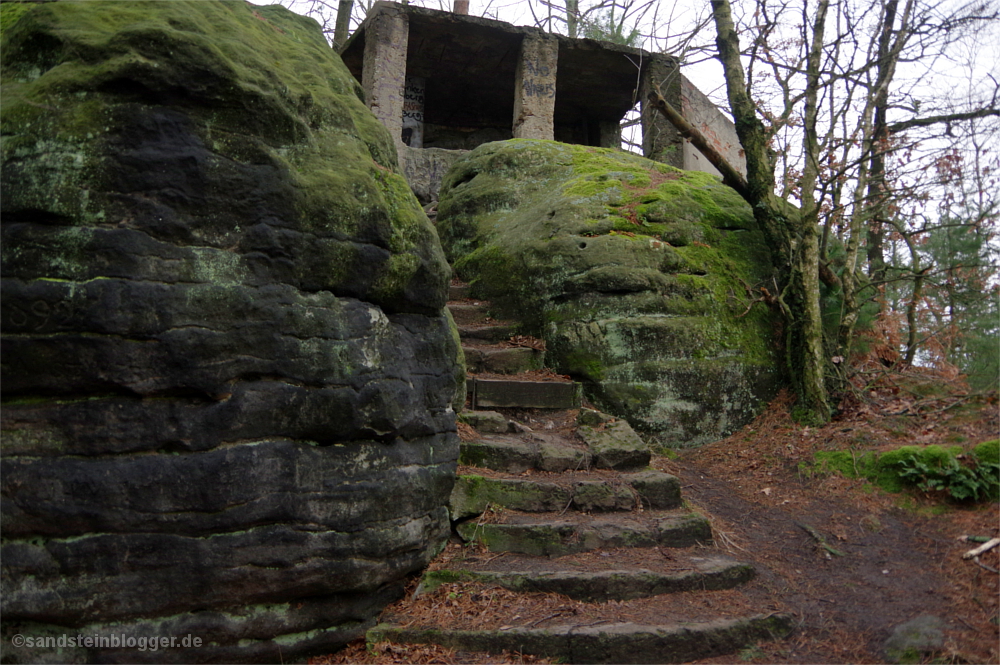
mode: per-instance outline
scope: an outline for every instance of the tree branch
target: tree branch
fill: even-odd
[[[750,203],[750,194],[747,182],[743,175],[728,162],[725,157],[714,148],[705,136],[676,110],[663,96],[657,85],[654,90],[649,93],[648,99],[661,113],[667,120],[671,122],[681,135],[689,140],[723,175],[723,182],[734,189],[746,200]]]
[[[986,108],[963,113],[947,114],[922,118],[915,118],[910,120],[889,124],[888,129],[890,133],[897,133],[915,127],[922,127],[940,123],[954,122],[991,116],[1000,116],[1000,109],[994,108]]]

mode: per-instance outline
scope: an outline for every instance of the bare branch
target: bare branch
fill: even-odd
[[[920,118],[916,118],[891,124],[887,127],[890,133],[898,133],[916,127],[925,127],[937,124],[957,122],[973,119],[994,116],[1000,116],[1000,109],[994,108],[983,108],[968,112],[947,114]]]
[[[723,182],[733,188],[745,199],[749,201],[750,194],[747,181],[711,144],[705,136],[695,127],[688,122],[663,96],[658,86],[654,86],[655,90],[649,93],[649,100],[675,127],[682,136],[690,140],[695,147],[723,174]]]

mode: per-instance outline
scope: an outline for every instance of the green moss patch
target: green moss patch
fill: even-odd
[[[812,472],[836,472],[847,477],[864,478],[888,492],[899,493],[912,488],[937,493],[957,501],[996,499],[1000,494],[1000,464],[996,463],[997,441],[981,443],[969,456],[961,446],[945,447],[936,445],[924,446],[904,446],[887,452],[823,451],[815,453],[815,465],[804,469]]]
[[[62,225],[76,227],[128,227],[136,216],[120,196],[123,165],[163,134],[183,142],[200,169],[197,188],[207,189],[237,173],[246,178],[268,170],[273,191],[258,187],[262,201],[288,197],[290,209],[277,211],[282,226],[313,237],[308,258],[299,257],[308,283],[333,292],[357,292],[351,282],[359,272],[374,273],[361,280],[373,302],[400,309],[409,298],[440,288],[441,296],[450,273],[432,227],[397,169],[393,140],[360,99],[360,87],[327,43],[317,22],[276,5],[175,0],[171,2],[85,2],[1,3],[0,16],[3,55],[0,131],[3,135],[4,214],[46,214]],[[225,249],[240,245],[246,215],[234,221],[223,214],[201,220],[206,205],[191,206],[190,245]],[[392,257],[355,260],[356,249],[367,244],[388,251]],[[77,273],[78,252],[68,250],[54,260],[65,260],[61,274]]]
[[[437,228],[458,275],[473,284],[475,296],[490,300],[497,315],[519,321],[525,333],[546,338],[548,364],[591,383],[590,395],[599,400],[621,391],[605,384],[610,376],[624,376],[614,368],[638,363],[658,363],[662,373],[605,405],[646,432],[661,435],[668,446],[713,440],[739,426],[768,398],[775,383],[755,379],[764,374],[777,375],[776,313],[761,303],[753,304],[748,292],[770,278],[771,260],[762,235],[755,228],[751,208],[733,191],[709,174],[687,172],[622,151],[533,140],[514,140],[483,145],[457,161],[443,182]],[[669,363],[680,360],[712,363],[709,374],[718,377],[717,362],[728,363],[731,370],[715,388],[729,398],[705,403],[703,392],[687,388],[700,380],[678,375]],[[724,414],[709,414],[707,409],[723,408]]]

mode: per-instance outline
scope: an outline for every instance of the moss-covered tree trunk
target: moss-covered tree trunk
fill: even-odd
[[[769,134],[757,115],[757,109],[750,95],[740,57],[740,47],[728,0],[712,0],[713,17],[716,25],[718,54],[724,68],[728,94],[737,132],[747,160],[747,199],[753,208],[756,220],[768,238],[777,275],[782,284],[781,304],[785,316],[788,336],[786,342],[788,369],[799,397],[800,411],[804,420],[820,424],[829,420],[830,410],[825,382],[823,336],[819,299],[819,241],[816,204],[812,197],[818,167],[815,161],[818,150],[815,133],[816,100],[820,51],[827,2],[823,0],[813,28],[814,47],[811,51],[808,64],[810,71],[807,98],[806,123],[811,113],[813,132],[806,131],[807,165],[802,183],[803,207],[799,212],[775,195],[774,165],[768,151]]]

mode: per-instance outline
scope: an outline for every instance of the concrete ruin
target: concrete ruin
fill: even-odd
[[[621,145],[620,122],[630,109],[642,104],[643,155],[681,168],[715,173],[715,169],[663,118],[644,102],[648,91],[657,84],[667,99],[716,144],[717,148],[742,170],[744,161],[732,123],[680,72],[675,58],[604,41],[573,38],[494,20],[389,2],[378,2],[340,51],[346,65],[363,86],[366,103],[395,138],[402,168],[421,202],[435,199],[441,179],[452,162],[466,151],[487,142],[517,138],[544,139],[591,146],[616,147]]]

